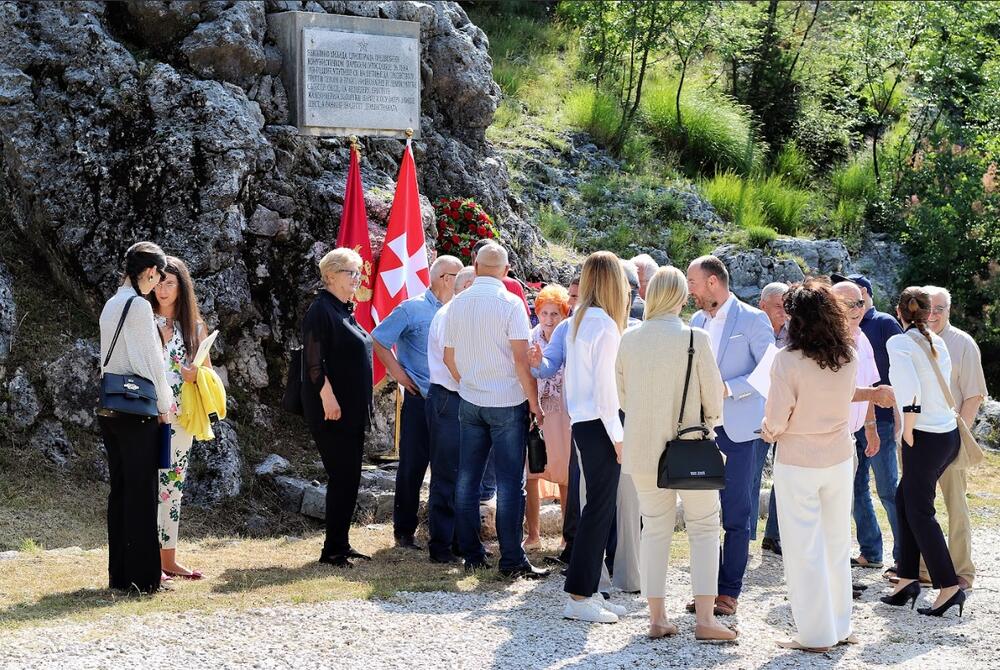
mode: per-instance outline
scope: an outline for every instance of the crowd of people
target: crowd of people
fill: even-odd
[[[528,301],[502,245],[483,239],[469,268],[453,256],[436,257],[427,290],[404,301],[369,334],[353,318],[353,297],[361,282],[362,258],[349,248],[334,249],[318,262],[322,287],[301,323],[303,413],[328,474],[325,541],[319,562],[347,569],[367,557],[351,546],[349,532],[357,497],[365,433],[371,424],[373,355],[403,390],[393,523],[396,546],[416,551],[420,486],[430,468],[427,553],[433,563],[460,564],[468,571],[493,568],[492,555],[481,538],[480,504],[495,498],[498,572],[508,578],[542,579],[558,568],[565,577],[564,618],[615,624],[628,610],[611,599],[612,590],[641,594],[648,602],[651,639],[679,633],[664,605],[678,496],[691,548],[690,572],[696,640],[724,642],[738,639],[738,630],[718,620],[738,611],[751,544],[756,537],[763,472],[772,461],[773,482],[761,547],[782,556],[796,634],[779,645],[812,652],[855,641],[851,623],[852,601],[864,587],[852,583],[852,569],[883,569],[882,535],[871,503],[870,472],[893,535],[892,563],[883,573],[892,586],[881,602],[912,607],[925,583],[938,590],[934,602],[919,613],[940,616],[956,606],[960,615],[975,577],[965,489],[975,446],[961,437],[988,394],[978,349],[969,335],[950,324],[951,295],[941,287],[908,287],[900,295],[895,317],[875,310],[873,284],[863,275],[813,277],[792,286],[768,284],[755,308],[731,293],[726,265],[713,255],[694,259],[686,270],[659,266],[647,254],[627,261],[607,251],[592,253],[567,287],[549,284]],[[102,411],[100,421],[110,460],[109,538],[111,587],[153,591],[173,576],[201,578],[175,560],[181,497],[191,436],[174,427],[170,469],[155,469],[155,419]],[[179,384],[199,379],[190,355],[205,335],[187,268],[151,243],[138,243],[126,255],[124,281],[100,316],[103,371],[144,376],[155,385],[158,422],[166,425],[178,414]],[[664,488],[661,468],[665,449],[692,428],[724,455],[724,486]],[[530,563],[527,552],[541,548],[539,501],[557,497],[563,514],[560,550],[543,567]],[[526,458],[530,432],[544,439],[545,469],[528,473]],[[948,515],[947,542],[935,517],[936,486],[941,486]],[[860,553],[852,558],[850,516],[854,516]],[[147,300],[121,317],[130,298],[142,295]],[[690,298],[697,310],[686,324],[681,315]],[[755,370],[769,363],[766,385]]]

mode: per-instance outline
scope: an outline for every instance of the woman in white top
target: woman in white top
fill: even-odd
[[[567,336],[565,370],[565,391],[573,442],[576,448],[583,477],[587,484],[586,502],[581,512],[564,588],[569,595],[563,617],[595,622],[614,623],[626,612],[624,608],[609,604],[597,593],[606,546],[614,514],[620,473],[620,459],[624,434],[616,388],[615,363],[622,332],[627,322],[629,288],[619,260],[613,253],[602,251],[590,255],[583,264],[577,308]]]
[[[157,534],[157,475],[159,430],[157,419],[102,409],[98,409],[98,420],[108,456],[110,487],[107,516],[109,549],[109,576],[111,589],[149,593],[159,590],[161,579],[160,549]],[[118,291],[106,303],[100,316],[101,353],[102,373],[139,376],[154,383],[159,423],[169,423],[168,415],[173,399],[164,368],[162,343],[155,327],[151,305],[140,296],[149,294],[165,274],[166,258],[159,246],[150,242],[139,242],[128,249],[125,259],[125,275]],[[119,322],[121,329],[116,340]]]
[[[951,363],[948,350],[943,340],[926,327],[931,303],[928,294],[920,287],[908,287],[900,296],[897,315],[906,331],[887,340],[890,367],[889,376],[903,420],[901,455],[903,469],[896,495],[900,549],[898,568],[899,581],[892,594],[881,599],[886,604],[900,606],[915,602],[920,593],[919,560],[922,555],[934,586],[941,589],[932,607],[918,608],[920,614],[941,616],[956,604],[961,615],[965,600],[942,532],[936,520],[934,503],[937,481],[946,468],[958,455],[960,439],[954,410],[948,405],[934,369],[935,363],[945,380],[950,379]]]

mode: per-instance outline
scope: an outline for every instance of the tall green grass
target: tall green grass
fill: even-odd
[[[787,184],[781,176],[773,175],[764,179],[746,178],[731,172],[724,172],[700,184],[704,195],[722,217],[738,224],[744,228],[767,227],[782,234],[795,235],[801,227],[812,197],[809,192]]]
[[[677,81],[668,79],[654,80],[644,90],[642,106],[646,122],[653,136],[668,149],[678,150],[684,163],[692,170],[701,174],[731,171],[741,175],[748,175],[760,169],[765,147],[756,140],[749,110],[723,95],[699,89],[694,82],[687,83],[682,91],[680,103],[682,120],[680,126],[677,121]]]
[[[620,120],[620,113],[614,99],[609,95],[596,91],[593,86],[581,85],[575,88],[566,99],[564,107],[564,112],[567,123],[590,134],[597,142],[607,146],[613,139]]]
[[[811,171],[811,166],[807,157],[798,147],[794,141],[786,142],[775,156],[772,168],[773,174],[779,175],[790,183],[799,186],[804,186],[808,182]]]

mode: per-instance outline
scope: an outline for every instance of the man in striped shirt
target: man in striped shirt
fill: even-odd
[[[508,292],[501,281],[509,269],[507,251],[495,244],[487,244],[478,252],[474,265],[477,277],[472,286],[454,299],[445,324],[444,362],[459,384],[460,451],[455,503],[457,537],[467,570],[487,567],[485,549],[479,537],[480,523],[479,509],[480,487],[487,459],[492,449],[494,454],[498,488],[496,526],[500,549],[499,570],[503,576],[536,578],[546,576],[548,571],[531,566],[521,545],[524,508],[524,475],[529,411],[540,419],[536,385],[528,365],[529,322],[520,300]]]

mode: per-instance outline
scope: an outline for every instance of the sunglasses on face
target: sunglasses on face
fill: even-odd
[[[859,300],[857,301],[844,301],[845,307],[850,310],[863,308],[864,304],[864,300]]]

